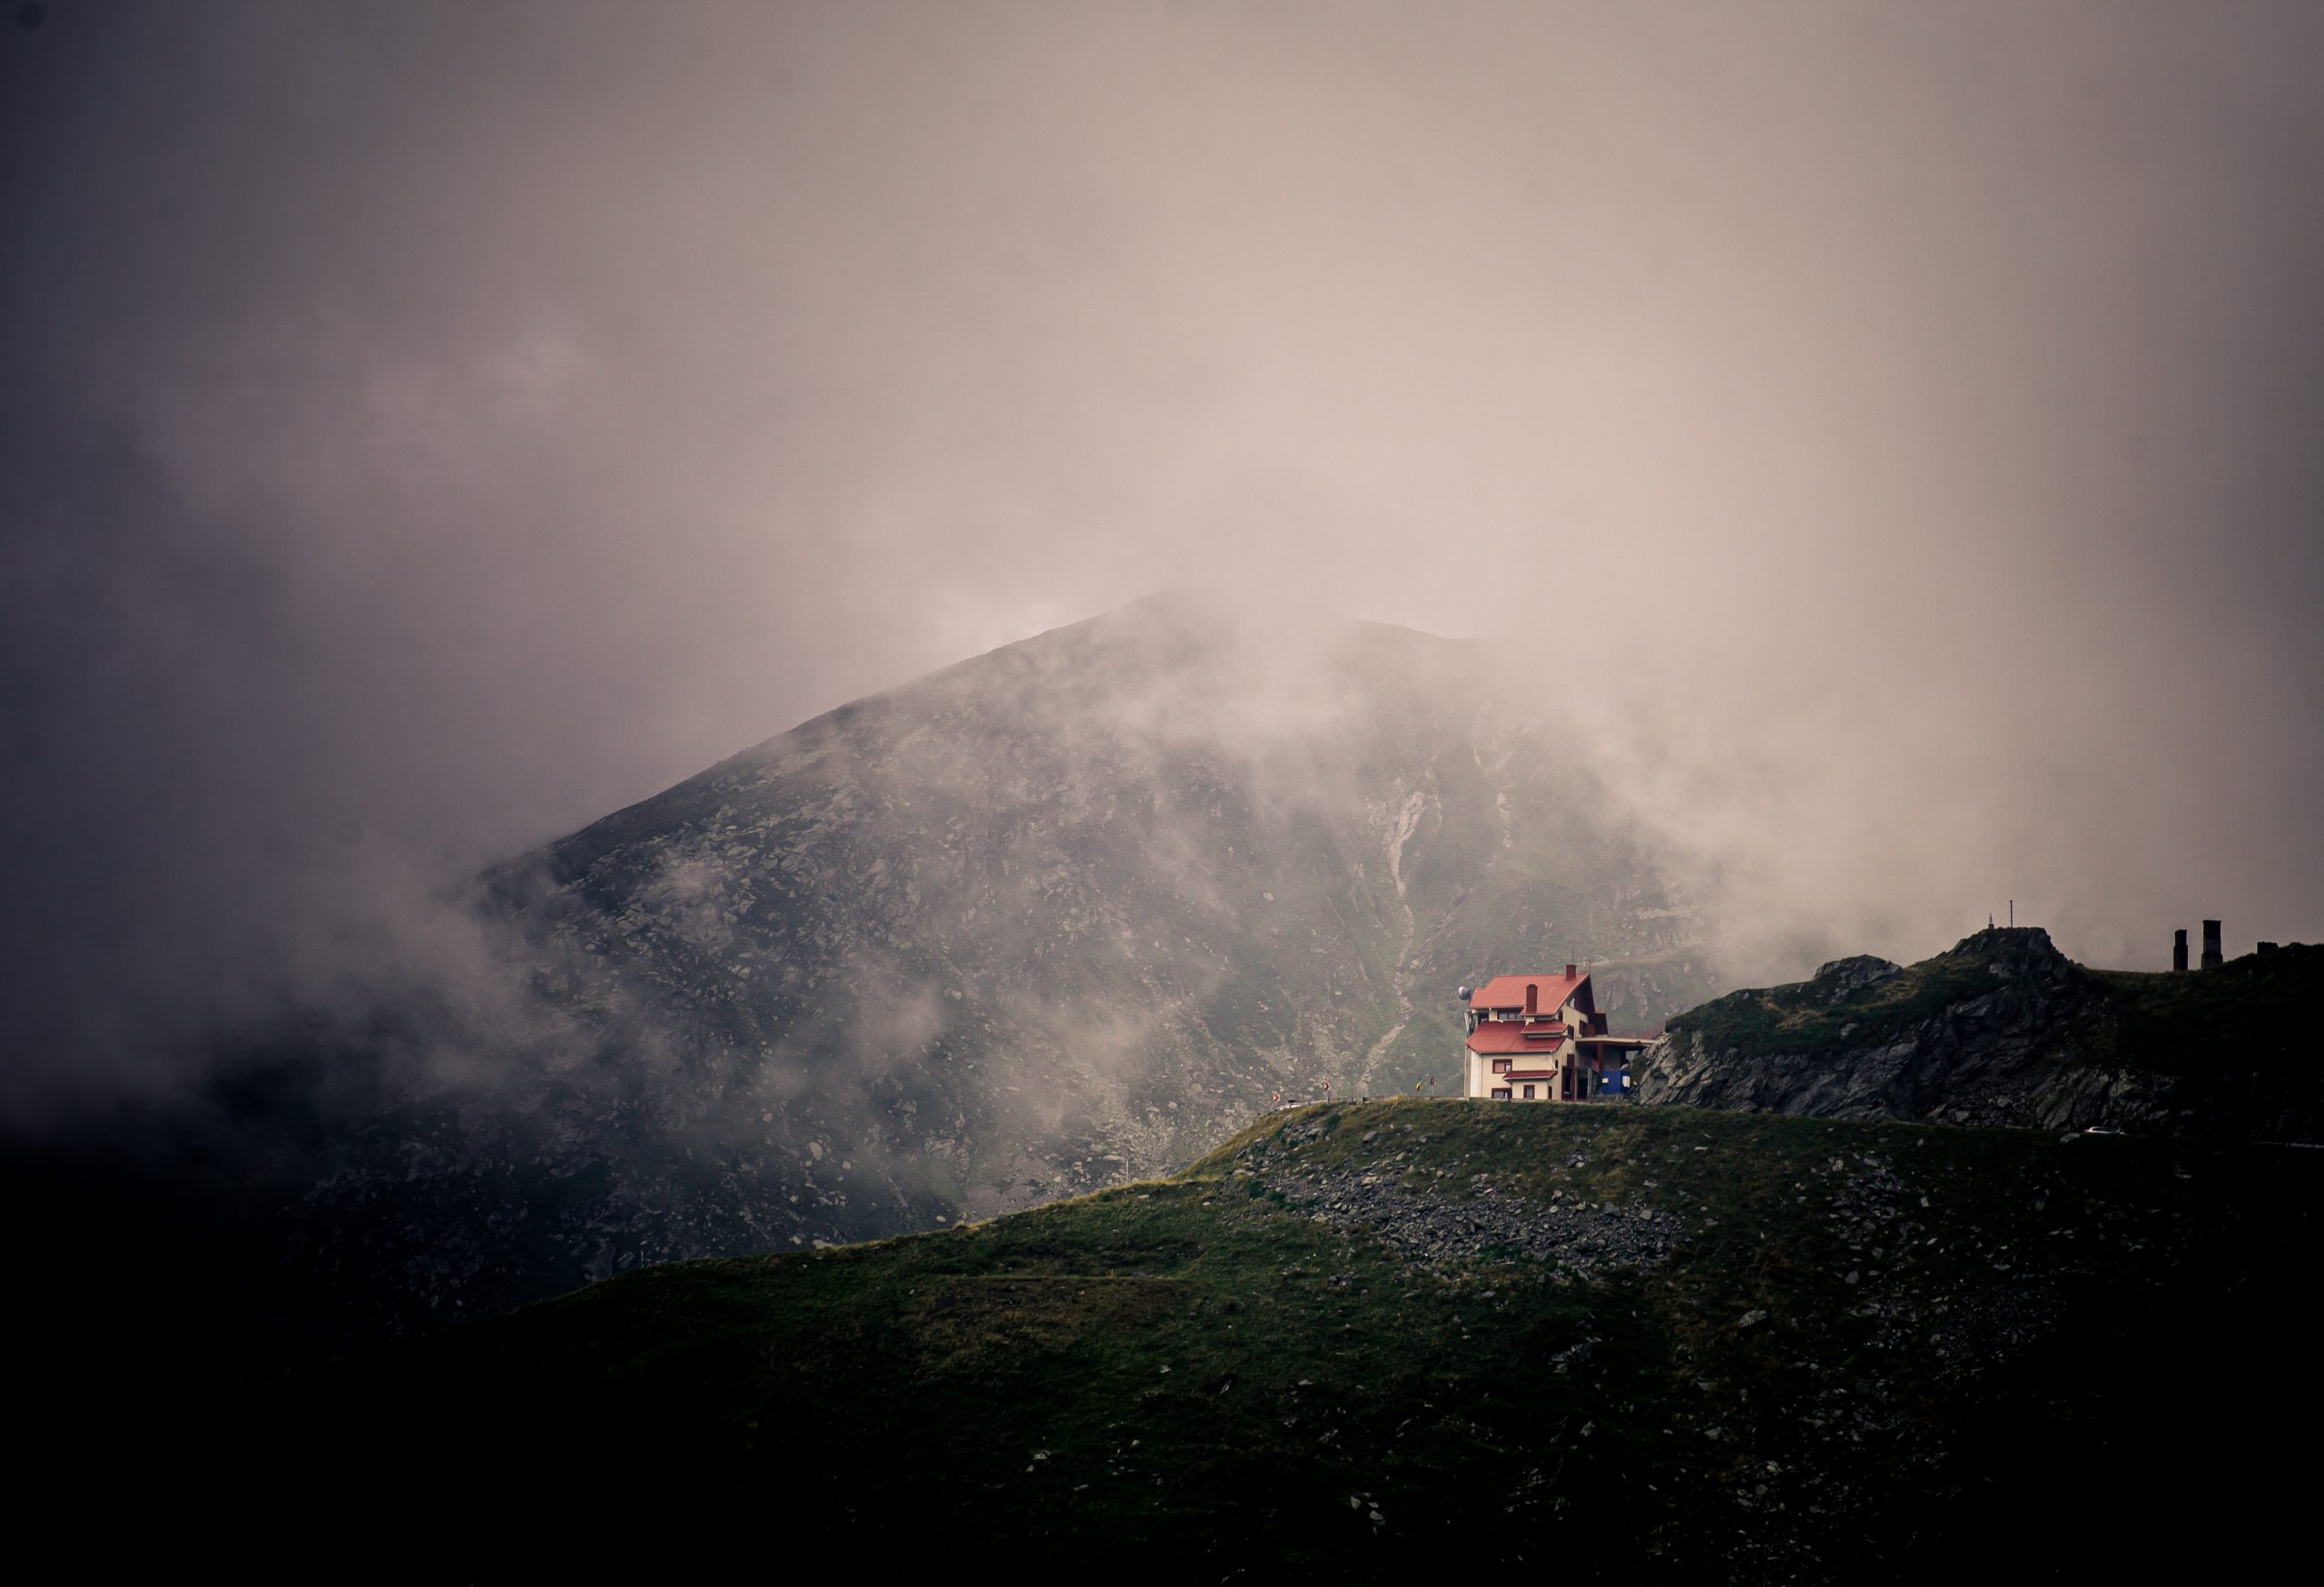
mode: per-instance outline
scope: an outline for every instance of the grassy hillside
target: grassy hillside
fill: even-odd
[[[2292,1324],[2324,1162],[2304,1151],[1640,1109],[1519,1109],[1415,1099],[1274,1114],[1181,1173],[956,1230],[807,1254],[671,1265],[302,1375],[251,1414],[254,1447],[333,1453],[302,1504],[393,1513],[387,1545],[466,1578],[530,1573],[553,1555],[648,1546],[659,1556],[783,1560],[812,1541],[862,1562],[1097,1569],[1145,1580],[1398,1579],[1467,1562],[1676,1580],[1853,1581],[1941,1574],[2013,1540],[2010,1573],[2086,1577],[2100,1566],[2199,1546],[2213,1564],[2260,1539],[2270,1486],[2305,1483],[2312,1461],[2246,1455],[2269,1425],[2312,1416],[2318,1396]],[[2155,1505],[2156,1479],[2188,1456],[2235,1474],[2242,1520],[2222,1535],[2208,1506]]]

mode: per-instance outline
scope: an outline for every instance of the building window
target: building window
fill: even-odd
[[[1497,1059],[1492,1060],[1492,1073],[1502,1074],[1510,1072],[1512,1069],[1512,1060],[1505,1059]]]
[[[1512,1096],[1511,1090],[1507,1086],[1492,1089],[1491,1094],[1492,1099],[1511,1099]]]
[[[1522,1088],[1524,1099],[1535,1099],[1535,1089],[1533,1085],[1528,1084]]]

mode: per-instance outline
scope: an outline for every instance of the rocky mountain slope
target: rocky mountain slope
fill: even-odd
[[[650,1256],[861,1237],[1000,1210],[1181,1162],[1281,1093],[1347,1095],[1449,1081],[1458,1044],[1452,990],[1485,966],[1600,960],[1617,1013],[1652,1020],[1704,985],[1692,909],[1651,842],[1612,808],[1555,711],[1511,702],[1478,647],[1400,630],[1184,596],[1158,598],[1011,646],[813,721],[501,870],[492,892],[538,955],[542,993],[586,1030],[622,1032],[618,1085],[574,1108],[575,1144],[624,1173],[642,1133],[715,1164],[722,1206],[758,1205],[747,1230],[644,1246]]]
[[[2155,1479],[2197,1451],[2257,1451],[2314,1417],[2318,1379],[2298,1332],[2323,1165],[2313,1153],[2240,1144],[1742,1116],[1679,1108],[1506,1108],[1412,1099],[1273,1113],[1185,1171],[964,1228],[823,1252],[662,1267],[510,1316],[361,1355],[241,1397],[229,1422],[275,1504],[327,1524],[391,1512],[367,1546],[486,1576],[635,1554],[664,1568],[818,1556],[879,1572],[1092,1571],[1137,1581],[1403,1580],[1447,1569],[1547,1568],[1587,1579],[1825,1582],[2156,1574],[2196,1563],[2229,1571],[2290,1542],[2312,1464],[2286,1453],[2239,1462],[2233,1506],[2154,1503]],[[161,1424],[196,1429],[213,1457],[220,1421],[198,1413]],[[333,1460],[284,1474],[282,1452],[330,1448]]]
[[[459,1027],[421,991],[395,995],[329,1049],[290,1030],[212,1099],[206,1117],[114,1121],[106,1143],[149,1138],[145,1171],[174,1202],[196,1188],[242,1257],[291,1267],[292,1289],[356,1295],[396,1327],[502,1308],[644,1264],[690,1256],[799,1247],[944,1226],[1182,1164],[1265,1109],[1272,1094],[1353,1096],[1452,1084],[1461,1033],[1455,987],[1495,969],[1591,961],[1619,1026],[1640,1028],[1714,990],[1689,881],[1594,778],[1590,748],[1534,681],[1505,675],[1492,647],[1298,611],[1176,595],[1037,636],[817,718],[493,872],[482,900],[522,1005],[488,1031]]]
[[[1669,1032],[1636,1066],[1642,1101],[1853,1119],[1924,1119],[2033,1128],[2194,1131],[2261,1139],[2314,1139],[2324,1126],[2324,1084],[2309,1021],[2324,989],[2324,947],[2297,946],[2236,960],[2216,970],[2175,975],[2094,971],[2070,961],[2038,927],[1981,931],[1945,953],[1906,969],[1869,956],[1831,961],[1806,983],[1733,992],[1669,1020]]]

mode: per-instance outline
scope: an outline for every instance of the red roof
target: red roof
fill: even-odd
[[[1497,975],[1476,990],[1470,1000],[1470,1008],[1480,1010],[1522,1009],[1526,1002],[1526,991],[1529,984],[1538,987],[1538,1010],[1544,1014],[1553,1013],[1590,981],[1586,972],[1570,977],[1561,974]]]
[[[1491,1021],[1481,1024],[1467,1039],[1467,1049],[1475,1053],[1501,1055],[1521,1053],[1539,1055],[1553,1051],[1568,1033],[1565,1025],[1554,1020],[1539,1020],[1525,1021]]]

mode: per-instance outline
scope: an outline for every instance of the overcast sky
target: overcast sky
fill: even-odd
[[[1741,853],[1790,912],[1836,911],[1898,956],[1937,949],[2012,895],[2082,957],[2160,968],[2171,927],[2223,914],[2230,939],[2324,937],[2324,6],[2295,4],[1595,5],[1119,4],[47,4],[0,34],[0,538],[14,1031],[68,1044],[127,977],[218,987],[313,950],[354,897],[397,897],[586,821],[845,699],[1169,585],[1246,579],[1340,612],[1539,648],[1547,677],[1590,696],[1663,817]]]

